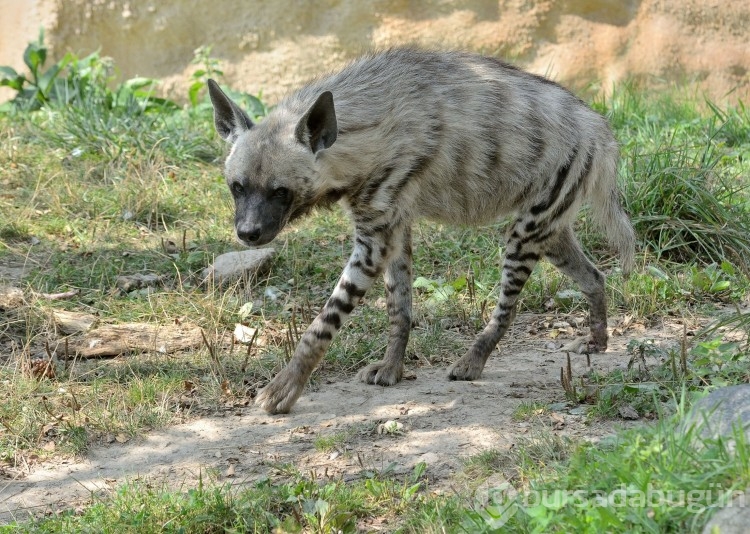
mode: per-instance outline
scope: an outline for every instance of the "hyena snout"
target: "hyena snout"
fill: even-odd
[[[252,206],[242,210],[238,210],[235,216],[234,223],[234,228],[238,239],[247,246],[255,247],[269,243],[275,238],[284,226],[284,211],[279,209],[273,209],[274,206],[260,203],[256,206]]]
[[[265,229],[260,225],[254,225],[244,224],[242,225],[237,225],[235,230],[236,230],[237,239],[247,246],[256,247],[268,244],[275,238],[278,233],[278,229],[269,230]]]
[[[245,223],[236,225],[236,234],[239,240],[248,245],[256,246],[265,243],[260,243],[263,234],[261,226],[258,224]]]

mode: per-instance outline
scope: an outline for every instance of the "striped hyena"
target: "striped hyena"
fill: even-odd
[[[390,329],[385,358],[360,370],[359,379],[370,384],[393,385],[402,379],[404,354],[411,327],[412,289],[412,223],[419,217],[455,224],[482,225],[514,213],[508,230],[499,301],[490,320],[466,354],[450,368],[450,380],[474,380],[480,376],[486,360],[513,320],[517,297],[536,264],[543,256],[579,285],[590,307],[591,347],[603,352],[608,344],[604,275],[588,260],[571,228],[582,202],[589,201],[595,218],[619,251],[623,272],[632,269],[635,233],[620,204],[616,184],[618,147],[606,120],[560,85],[492,58],[464,53],[396,49],[360,58],[336,74],[317,79],[281,102],[261,123],[256,124],[210,80],[209,87],[217,132],[232,145],[225,166],[225,177],[235,202],[235,227],[238,240],[252,247],[269,243],[287,224],[316,206],[338,201],[354,222],[354,248],[333,293],[300,340],[291,361],[261,392],[255,401],[270,413],[289,412],[338,330],[380,274],[384,276]]]

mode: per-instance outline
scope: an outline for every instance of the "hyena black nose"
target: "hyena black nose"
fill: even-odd
[[[261,235],[261,228],[258,226],[248,228],[237,228],[237,234],[238,238],[245,242],[250,243],[254,243],[258,241]]]

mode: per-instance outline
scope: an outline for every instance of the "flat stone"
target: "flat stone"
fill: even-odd
[[[250,277],[266,268],[276,253],[275,249],[269,247],[264,248],[244,250],[226,253],[216,257],[214,263],[203,271],[203,283],[209,284],[222,285],[241,280],[246,280]]]
[[[159,275],[148,273],[137,273],[133,275],[122,275],[117,277],[116,282],[117,287],[126,293],[136,290],[149,287],[153,287],[159,284],[163,281],[164,277]]]
[[[73,334],[85,332],[91,329],[97,323],[98,318],[91,314],[60,310],[54,310],[52,314],[56,325],[63,334]]]
[[[748,532],[748,525],[750,525],[750,489],[738,495],[725,507],[719,510],[709,521],[705,526],[702,532],[704,534],[744,534]]]
[[[713,391],[696,402],[681,425],[681,431],[686,432],[692,429],[697,437],[704,439],[716,439],[720,437],[731,439],[734,435],[734,427],[740,425],[744,430],[746,438],[750,441],[750,383],[725,387]]]
[[[23,291],[20,288],[12,286],[4,286],[0,285],[0,311],[8,310],[12,310],[22,306],[25,304],[25,299]]]

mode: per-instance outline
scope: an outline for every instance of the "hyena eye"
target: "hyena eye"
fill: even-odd
[[[286,200],[289,196],[290,193],[288,189],[283,187],[279,187],[279,188],[274,189],[272,194],[274,198],[276,198],[282,200]]]
[[[244,189],[240,182],[234,182],[231,187],[231,190],[234,195],[241,195],[244,193]]]

